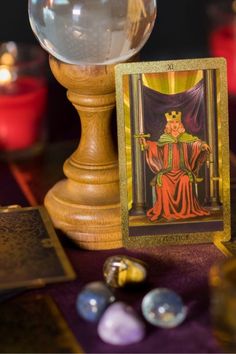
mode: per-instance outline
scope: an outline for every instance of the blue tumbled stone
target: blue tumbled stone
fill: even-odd
[[[78,295],[76,303],[76,307],[78,312],[81,317],[88,321],[93,322],[97,322],[107,307],[110,304],[116,300],[111,290],[102,282],[96,281],[98,282],[92,282],[86,285]]]
[[[142,311],[143,315],[148,322],[156,326],[164,328],[172,328],[177,326],[184,321],[186,317],[187,311],[179,295],[178,295],[173,291],[166,288],[156,288],[147,293],[143,299],[142,304]]]

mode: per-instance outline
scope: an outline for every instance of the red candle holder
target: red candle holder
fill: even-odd
[[[209,34],[209,51],[211,56],[220,57],[224,57],[227,62],[228,92],[229,94],[229,130],[230,142],[231,164],[235,167],[231,171],[235,170],[236,164],[236,149],[235,132],[236,122],[235,118],[236,106],[236,79],[235,81],[236,73],[236,0],[209,0],[208,5],[209,25],[210,23]]]
[[[234,22],[227,24],[213,30],[210,35],[209,39],[211,55],[218,57],[224,57],[227,61],[228,83],[228,90],[230,94],[236,95],[236,79],[235,81],[236,73],[236,22]]]
[[[45,73],[46,63],[46,57],[44,52],[40,47],[26,44],[17,44],[13,42],[9,42],[0,44],[0,152],[1,156],[5,156],[16,157],[34,153],[42,150],[46,137],[46,131],[45,118],[47,103],[47,82]]]

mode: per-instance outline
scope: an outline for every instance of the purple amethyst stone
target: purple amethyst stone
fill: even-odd
[[[115,345],[127,345],[141,341],[145,335],[145,325],[139,318],[135,312],[132,307],[129,306],[122,302],[115,302],[108,307],[102,316],[99,322],[98,327],[98,333],[100,337],[104,342]]]

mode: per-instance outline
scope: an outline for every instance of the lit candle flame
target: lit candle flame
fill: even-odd
[[[14,81],[15,77],[14,76],[14,72],[12,69],[15,63],[15,59],[13,55],[12,54],[8,52],[4,52],[0,57],[0,86],[8,84],[13,81]]]
[[[13,81],[13,75],[11,71],[7,66],[1,65],[0,68],[0,85],[5,85]]]
[[[15,64],[15,60],[12,54],[7,52],[6,52],[2,54],[0,58],[0,63],[3,65],[9,66],[13,66]]]

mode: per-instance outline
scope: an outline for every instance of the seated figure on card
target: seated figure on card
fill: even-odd
[[[181,120],[183,114],[178,111],[172,111],[164,114],[167,122],[163,133],[157,141],[151,141],[144,138],[139,139],[140,144],[144,147],[146,154],[146,162],[150,169],[155,175],[151,183],[155,189],[156,199],[152,207],[147,212],[148,220],[155,221],[162,218],[168,221],[172,220],[185,219],[201,216],[209,215],[209,211],[200,205],[197,195],[195,185],[200,167],[205,162],[210,151],[210,147],[196,136],[187,133]]]

